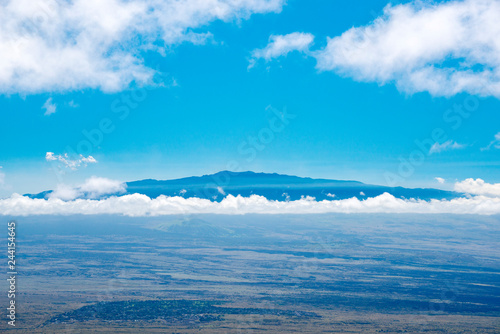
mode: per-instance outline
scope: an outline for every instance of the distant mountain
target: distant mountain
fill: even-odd
[[[170,196],[194,197],[220,201],[229,194],[235,196],[240,195],[246,197],[253,195],[260,195],[272,200],[296,200],[309,196],[319,200],[345,199],[355,197],[361,199],[378,196],[386,192],[398,198],[411,198],[427,200],[432,199],[449,199],[460,197],[460,193],[429,188],[416,188],[390,187],[366,184],[356,181],[349,181],[307,178],[273,173],[237,172],[223,171],[215,174],[170,180],[159,180],[149,179],[131,182],[127,182],[127,191],[118,195],[138,193],[154,198],[161,195]],[[26,194],[32,198],[46,198],[53,191],[45,191],[38,194]]]

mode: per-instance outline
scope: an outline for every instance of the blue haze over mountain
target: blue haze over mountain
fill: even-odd
[[[261,195],[270,200],[298,200],[307,196],[313,197],[317,200],[345,199],[355,197],[361,199],[378,196],[386,192],[398,198],[412,198],[425,200],[434,199],[450,199],[459,197],[463,195],[455,192],[429,188],[416,188],[390,187],[366,184],[356,181],[351,181],[307,178],[273,173],[237,172],[223,171],[215,174],[170,180],[159,180],[149,179],[127,182],[127,191],[116,195],[123,195],[137,193],[146,195],[151,198],[155,198],[161,195],[170,196],[194,197],[220,201],[228,195],[247,197],[253,195]],[[33,198],[47,198],[52,191],[45,191],[38,194],[31,194],[25,195]]]

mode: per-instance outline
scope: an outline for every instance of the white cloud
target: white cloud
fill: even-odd
[[[445,183],[445,179],[444,179],[440,177],[435,177],[435,179],[438,183],[443,184]]]
[[[58,161],[64,165],[64,167],[68,168],[72,170],[77,170],[82,164],[85,168],[89,164],[99,162],[92,156],[85,157],[81,154],[75,159],[70,159],[68,154],[66,153],[63,155],[56,155],[52,152],[47,152],[45,157],[46,161]]]
[[[126,184],[120,181],[118,181],[100,177],[93,176],[88,179],[82,184],[76,187],[72,187],[64,184],[59,185],[49,196],[49,199],[58,199],[66,201],[70,201],[79,198],[94,199],[104,195],[119,194],[126,192]]]
[[[42,109],[45,109],[45,111],[44,115],[47,116],[52,114],[56,112],[57,105],[56,104],[52,102],[52,98],[48,98],[45,102],[42,107]]]
[[[255,195],[247,197],[229,195],[219,202],[196,198],[170,197],[162,196],[152,199],[144,195],[134,194],[117,197],[113,196],[103,200],[79,199],[68,201],[52,198],[47,200],[43,199],[32,199],[15,194],[9,198],[0,200],[0,214],[6,215],[19,216],[53,214],[59,215],[82,214],[88,215],[95,214],[114,214],[132,216],[155,216],[177,214],[211,213],[216,214],[303,214],[326,213],[436,213],[459,214],[476,214],[487,215],[500,214],[500,198],[477,196],[469,198],[459,198],[451,200],[403,200],[386,193],[379,196],[362,200],[355,198],[341,200],[321,201],[316,201],[306,198],[294,201],[278,201],[268,200],[264,197]]]
[[[97,163],[97,160],[93,157],[89,155],[88,157],[84,157],[83,155],[80,155],[80,160],[84,163]]]
[[[487,147],[483,148],[481,148],[481,151],[488,150],[492,148],[492,147],[496,149],[500,149],[500,132],[496,134],[495,133],[494,140],[490,142],[490,143]]]
[[[455,183],[454,190],[459,192],[467,193],[475,195],[480,195],[496,197],[500,197],[500,183],[494,184],[490,184],[479,178],[475,180],[470,178],[463,181]]]
[[[54,161],[58,159],[56,156],[55,157],[53,152],[46,152],[46,157],[45,157],[47,161]]]
[[[25,0],[6,0],[0,2],[0,50],[7,50],[0,53],[0,93],[11,94],[19,93],[26,94],[45,92],[76,90],[90,88],[110,92],[121,90],[134,82],[142,84],[151,82],[156,71],[145,65],[141,53],[147,50],[160,51],[182,42],[203,43],[211,34],[205,29],[209,23],[217,20],[228,21],[245,19],[255,13],[280,12],[285,0],[78,0],[70,1],[48,0],[33,1]]]
[[[50,192],[49,198],[53,198],[60,199],[66,201],[74,200],[75,199],[80,196],[80,192],[75,188],[71,186],[63,184],[59,184],[56,188],[51,194]]]
[[[335,38],[329,38],[326,48],[315,53],[318,62],[317,68],[321,70],[331,70],[361,81],[377,82],[383,84],[394,82],[399,90],[409,93],[413,93],[426,91],[435,96],[450,96],[463,92],[488,96],[500,97],[500,27],[497,20],[500,16],[500,0],[465,0],[463,1],[431,2],[416,1],[395,6],[389,5],[384,9],[384,14],[366,26],[352,28]]]
[[[452,150],[462,149],[466,147],[466,145],[460,144],[454,141],[450,140],[447,141],[441,144],[437,143],[437,142],[433,144],[429,151],[429,154],[438,153],[445,151]]]
[[[122,193],[126,191],[126,186],[123,182],[109,179],[100,177],[93,176],[86,180],[84,184],[79,187],[79,190],[85,193],[87,197],[91,198],[95,198],[102,195],[111,194]]]
[[[253,67],[258,59],[264,59],[266,62],[279,57],[284,56],[293,51],[307,52],[312,44],[314,37],[312,34],[306,33],[295,32],[285,35],[272,35],[270,36],[268,45],[262,49],[257,49],[252,52],[252,57],[250,61],[249,68]]]
[[[217,189],[220,194],[225,196],[226,194],[222,187],[217,187]]]

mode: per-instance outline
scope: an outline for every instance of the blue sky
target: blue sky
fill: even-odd
[[[156,38],[145,48],[146,33],[125,31],[107,51],[133,54],[145,68],[156,70],[155,76],[145,83],[138,79],[114,84],[94,84],[80,73],[57,69],[58,63],[47,59],[39,85],[34,81],[27,83],[17,79],[1,82],[0,164],[3,177],[0,190],[2,196],[53,189],[59,183],[75,184],[93,175],[126,181],[147,178],[166,179],[217,172],[228,168],[338,179],[353,179],[376,184],[388,184],[388,174],[396,185],[451,188],[454,182],[468,178],[481,178],[488,182],[500,182],[500,162],[495,135],[500,132],[500,96],[495,88],[485,90],[471,81],[466,85],[453,88],[454,78],[431,85],[429,80],[416,82],[407,72],[370,71],[380,65],[381,60],[347,60],[327,53],[327,39],[340,36],[351,28],[369,26],[376,17],[382,18],[387,1],[307,1],[291,0],[286,3],[269,1],[271,7],[263,9],[249,1],[249,14],[209,19],[186,24],[177,41]],[[458,40],[448,55],[441,50],[434,57],[432,41],[414,62],[459,70],[467,63],[473,73],[498,70],[495,60],[475,54],[473,49],[460,52],[464,40]],[[273,49],[271,36],[285,36],[294,32],[312,35],[314,41],[303,47],[292,46],[288,54],[278,46],[268,59],[253,50]],[[384,39],[377,35],[361,53],[365,56],[376,55]],[[433,151],[428,144],[424,150],[415,141],[430,141],[435,128],[443,130]],[[68,160],[92,157],[96,162],[80,161],[72,170],[59,160],[67,152]],[[416,13],[427,10],[432,17],[441,6],[458,2],[446,2],[415,9]],[[456,107],[471,109],[470,116],[457,118],[450,110]],[[410,164],[411,171],[402,173],[411,157],[423,157],[422,163]],[[193,39],[188,32],[212,34],[204,40]],[[324,57],[334,57],[334,66],[319,65]],[[384,16],[388,22],[397,21],[399,13]],[[86,138],[84,130],[94,134],[94,145]],[[498,5],[497,1],[480,1],[486,5]],[[498,80],[493,73],[485,82]],[[108,69],[113,73],[122,71],[113,66]],[[436,177],[446,179],[444,185],[437,182]],[[386,64],[379,67],[395,68],[395,64]],[[272,124],[279,124],[279,131],[273,129]]]

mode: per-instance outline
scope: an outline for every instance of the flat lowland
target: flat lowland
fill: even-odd
[[[5,316],[0,329],[23,333],[212,333],[500,333],[500,217],[437,215],[336,215],[208,215],[137,218],[114,216],[46,216],[17,218],[17,308],[16,329],[9,328]],[[1,304],[7,307],[8,299],[2,293]],[[8,290],[4,281],[2,290]]]

